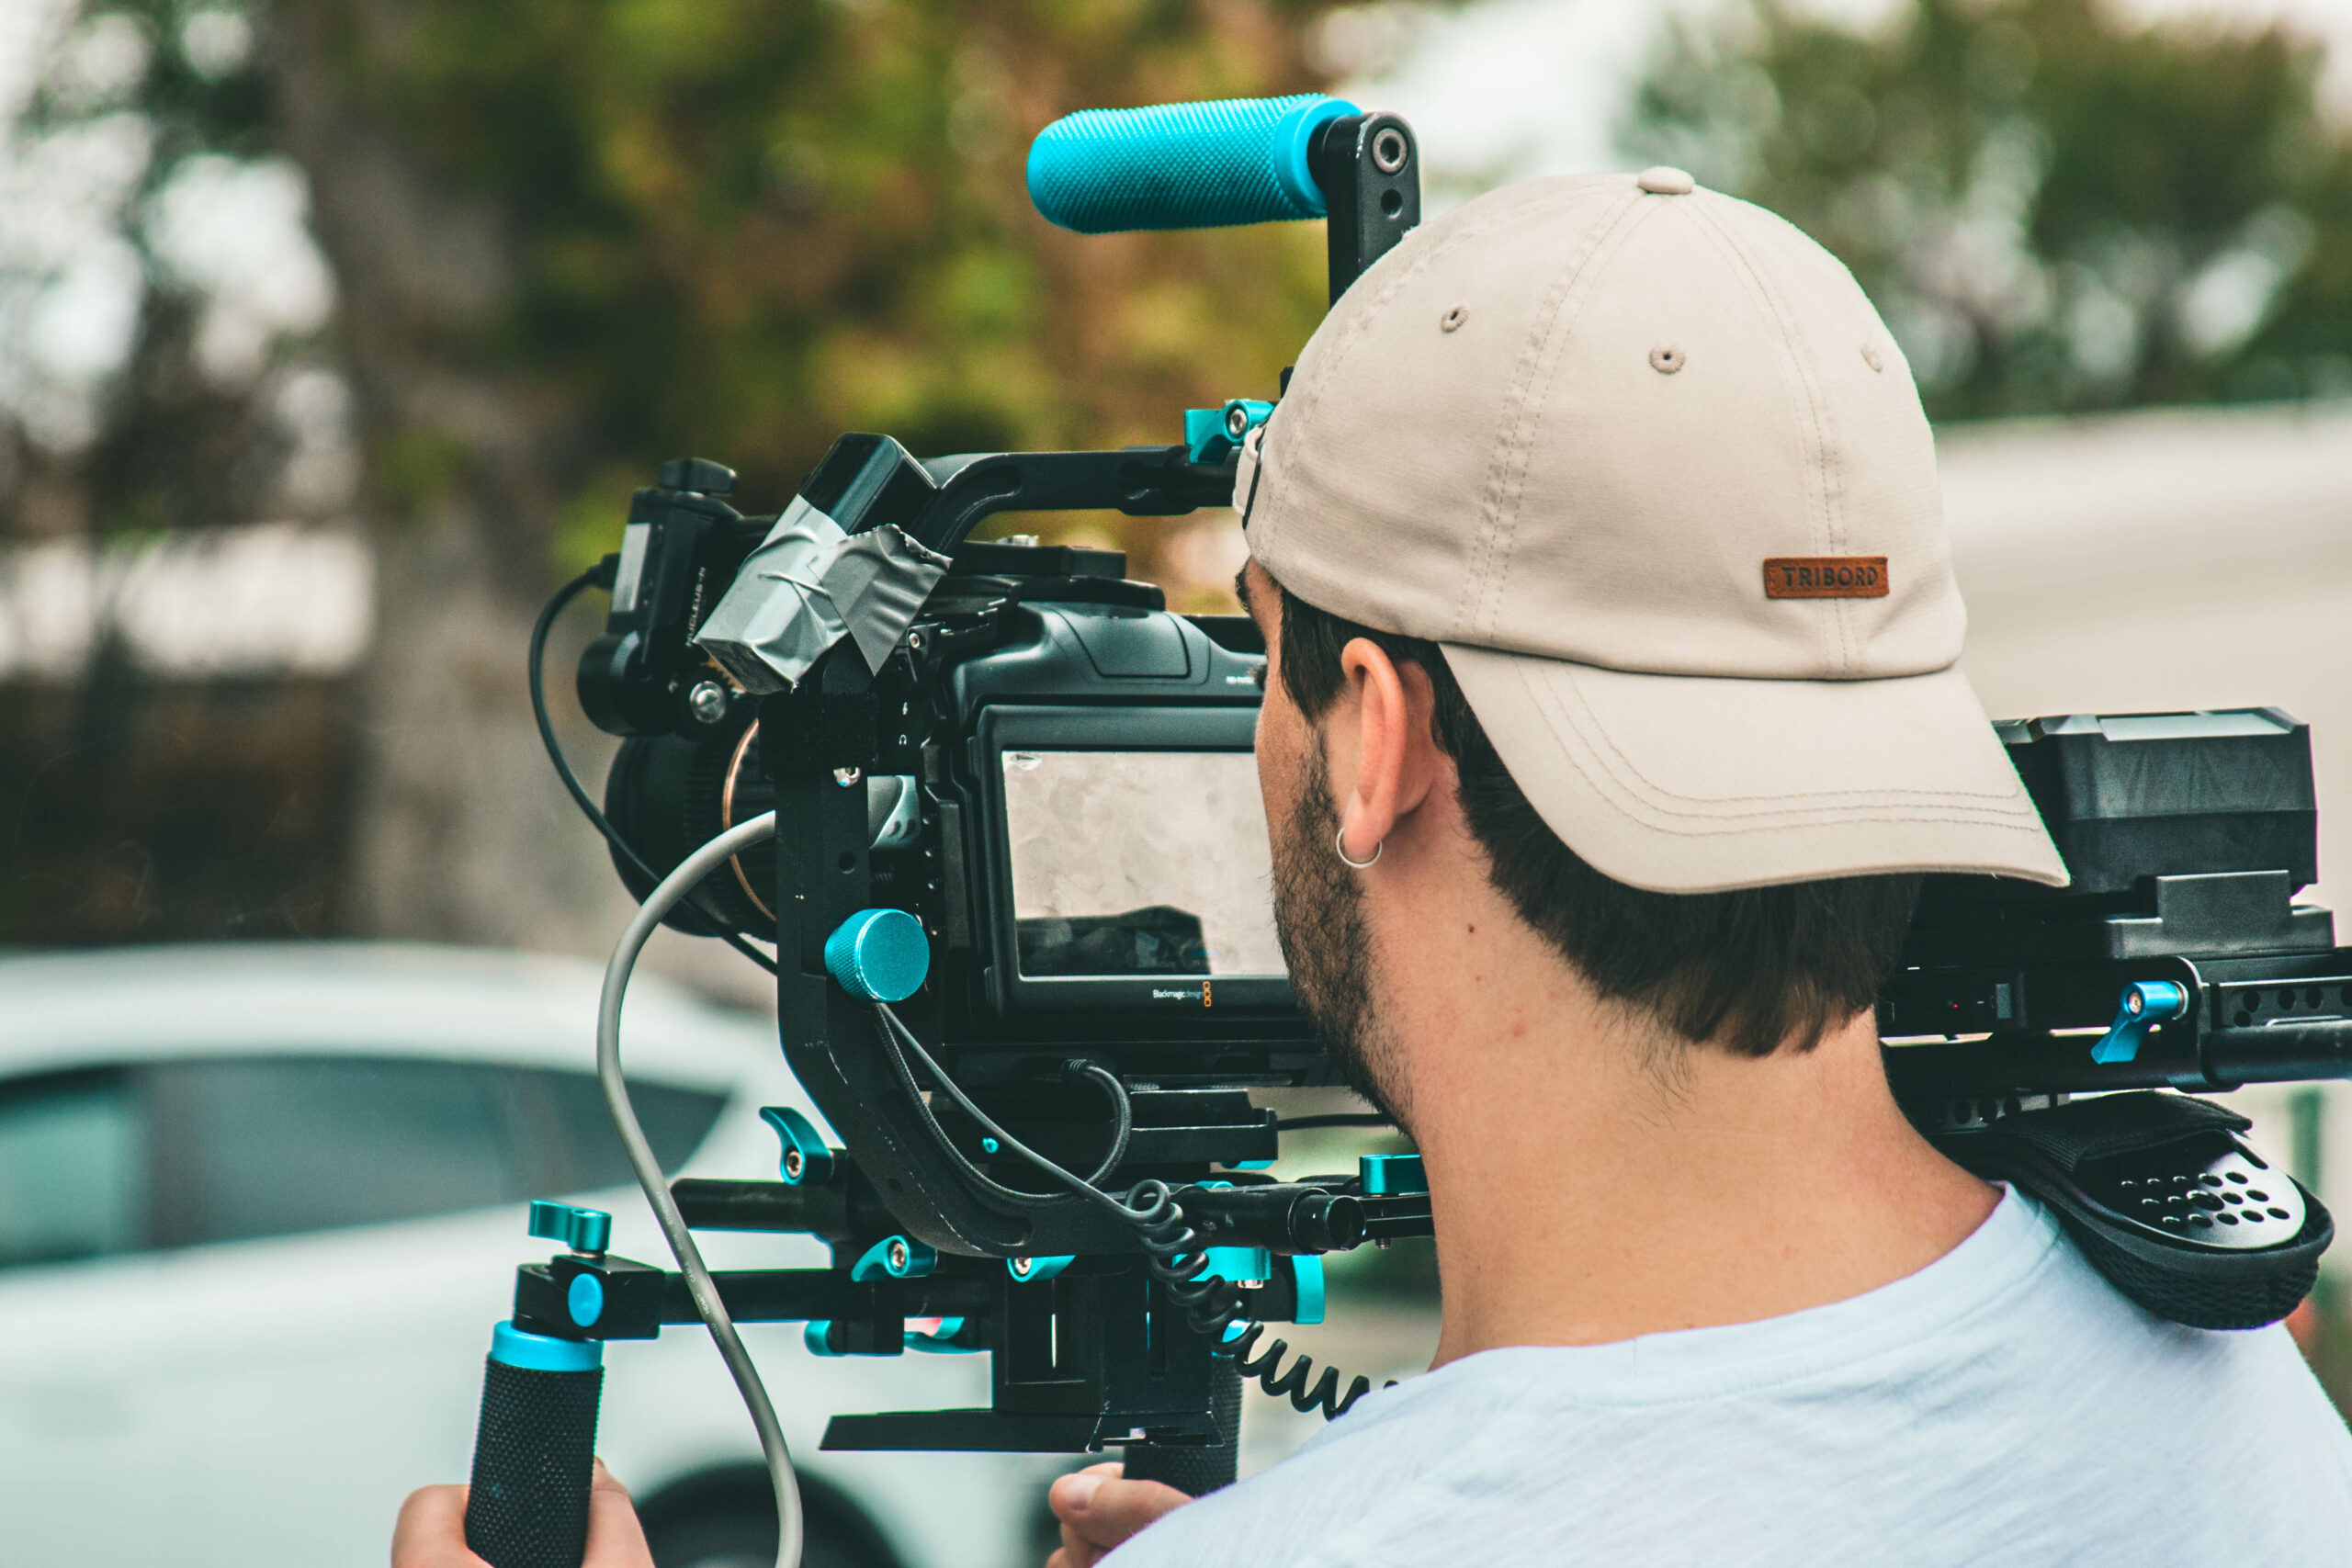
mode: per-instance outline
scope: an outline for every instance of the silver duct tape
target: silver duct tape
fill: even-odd
[[[952,562],[889,525],[848,536],[831,517],[797,496],[760,547],[752,553],[694,641],[742,686],[757,694],[779,692],[794,687],[822,655],[846,636],[857,646],[869,669],[878,670]]]

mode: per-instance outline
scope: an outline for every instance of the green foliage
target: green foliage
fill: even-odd
[[[332,28],[344,89],[385,116],[449,186],[496,204],[517,237],[522,276],[495,328],[435,351],[515,382],[571,431],[554,555],[570,559],[610,548],[628,491],[663,457],[694,452],[738,466],[747,503],[777,504],[840,432],[881,429],[926,452],[1175,439],[1184,407],[1270,389],[1320,316],[1320,232],[1273,230],[1086,239],[1052,230],[1028,208],[1023,174],[1028,141],[1049,119],[1078,107],[1309,87],[1296,41],[1306,6],[921,0],[408,0],[384,28],[381,8],[332,0],[281,0]]]
[[[153,194],[189,154],[208,152],[240,156],[259,156],[273,148],[273,123],[265,80],[247,50],[236,49],[217,57],[204,46],[225,24],[235,37],[251,25],[243,0],[103,0],[82,6],[78,19],[85,25],[116,18],[130,24],[148,51],[129,106],[55,81],[43,82],[23,118],[27,130],[51,130],[129,107],[144,119],[154,138],[141,194]]]
[[[249,159],[270,152],[274,138],[266,85],[251,62],[246,12],[235,0],[108,0],[83,7],[74,19],[80,39],[104,35],[115,58],[103,83],[53,64],[27,106],[16,130],[31,141],[137,122],[143,149],[120,196],[115,231],[141,257],[146,282],[128,364],[108,387],[94,443],[71,457],[34,456],[30,463],[71,478],[75,525],[98,536],[253,520],[265,513],[275,472],[274,434],[248,388],[216,385],[195,363],[203,299],[157,255],[149,216],[157,196],[199,154]],[[21,288],[56,260],[44,245],[26,245],[0,262],[23,270],[5,280]],[[0,487],[0,533],[20,527],[19,494]]]
[[[1689,166],[1703,181],[1782,212],[1845,259],[1879,305],[1910,356],[1932,415],[1955,417],[2173,402],[2302,397],[2352,392],[2352,141],[2315,103],[2320,50],[2278,29],[2243,32],[2128,24],[2092,0],[1918,0],[1879,30],[1860,33],[1763,0],[1705,27],[1676,26],[1642,84],[1623,140],[1639,156]]]
[[[376,442],[369,462],[377,493],[391,520],[413,524],[430,515],[461,479],[467,457],[467,446],[458,434],[443,426],[413,425],[388,433]]]

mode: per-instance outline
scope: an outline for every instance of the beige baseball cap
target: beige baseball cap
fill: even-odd
[[[1604,874],[1644,889],[1688,893],[1905,870],[1982,872],[2064,886],[2068,875],[1968,682],[1955,667],[1966,623],[1944,533],[1931,434],[1901,351],[1844,265],[1790,223],[1668,170],[1525,181],[1470,201],[1414,232],[1347,290],[1303,352],[1283,400],[1244,452],[1236,494],[1252,554],[1284,586],[1327,612],[1438,644],[1513,778],[1562,840]]]

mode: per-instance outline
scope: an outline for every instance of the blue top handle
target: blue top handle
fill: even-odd
[[[1138,230],[1205,228],[1325,217],[1326,196],[1309,168],[1314,134],[1329,120],[1362,112],[1346,100],[1316,94],[1272,98],[1227,100],[1080,111],[1047,125],[1032,145],[1027,166],[1028,189],[1038,212],[1057,225],[1090,234]]]

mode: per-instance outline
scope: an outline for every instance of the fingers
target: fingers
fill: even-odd
[[[464,1545],[464,1518],[469,1487],[452,1484],[424,1487],[412,1495],[402,1506],[394,1531],[390,1568],[489,1568],[486,1562]],[[582,1568],[653,1568],[651,1557],[629,1495],[599,1461],[594,1463],[589,1504],[588,1546]]]
[[[488,1568],[482,1560],[465,1547],[463,1524],[468,1488],[458,1483],[424,1487],[412,1494],[401,1506],[396,1524],[391,1551],[391,1568]]]
[[[628,1491],[612,1475],[600,1459],[594,1462],[589,1506],[589,1537],[582,1568],[653,1568],[650,1551]],[[395,1564],[395,1568],[407,1568],[407,1564]]]
[[[1062,1545],[1048,1560],[1046,1568],[1091,1568],[1108,1548],[1088,1539],[1070,1521],[1081,1509],[1081,1503],[1091,1500],[1091,1491],[1104,1480],[1120,1477],[1123,1467],[1116,1463],[1102,1463],[1057,1480],[1049,1490],[1048,1503],[1058,1522]]]
[[[1123,1480],[1119,1464],[1101,1464],[1056,1481],[1049,1494],[1049,1505],[1062,1526],[1063,1548],[1056,1556],[1068,1559],[1060,1568],[1091,1568],[1101,1555],[1191,1499],[1175,1489],[1157,1482]]]

